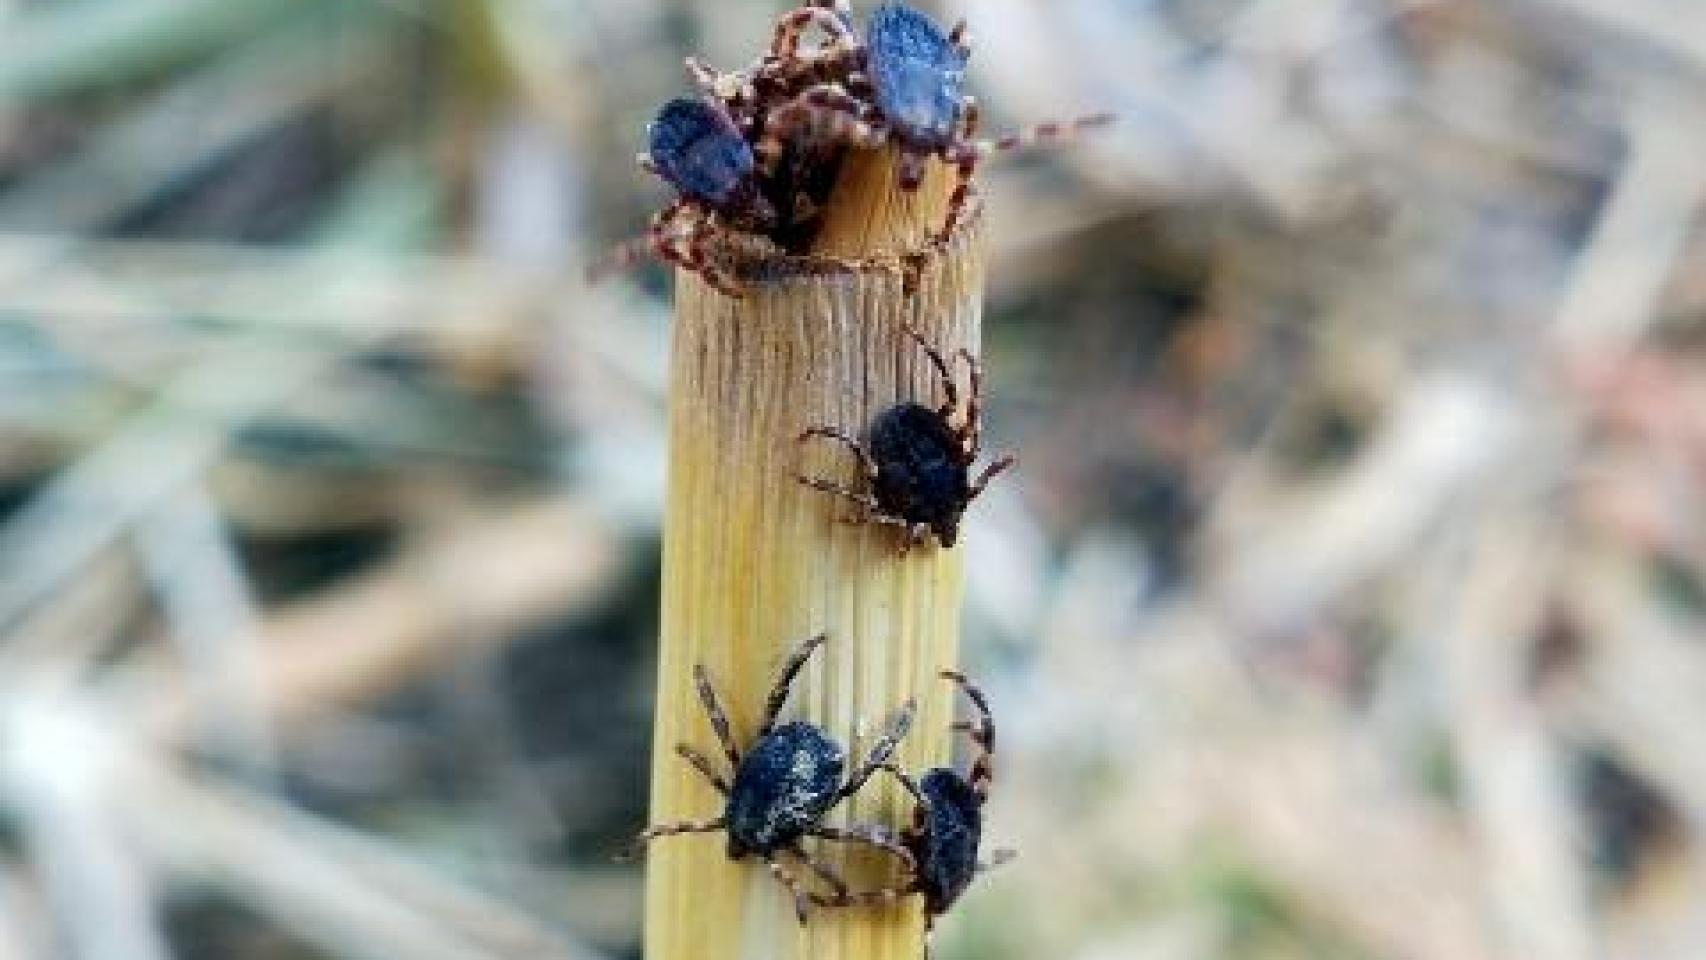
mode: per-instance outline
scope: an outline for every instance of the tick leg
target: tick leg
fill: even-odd
[[[927,525],[913,523],[886,513],[881,505],[874,497],[848,488],[828,479],[796,474],[796,480],[802,484],[818,490],[845,498],[859,505],[864,512],[859,516],[839,519],[840,523],[851,525],[863,525],[872,524],[895,527],[905,531],[899,551],[901,556],[905,556],[911,546],[921,544],[928,535],[929,529]]]
[[[957,50],[963,59],[969,59],[971,50],[967,36],[967,21],[963,18],[957,21],[949,33],[947,39]]]
[[[957,684],[964,692],[973,705],[979,715],[978,722],[962,726],[956,722],[954,728],[968,733],[978,752],[974,759],[969,781],[980,801],[986,798],[993,775],[993,754],[995,746],[995,728],[993,718],[984,693],[961,673],[949,670],[940,671],[941,677]]]
[[[699,252],[691,241],[692,237],[706,226],[703,211],[683,199],[668,206],[652,219],[648,232],[652,253],[661,261],[674,264],[695,273],[702,272],[703,266],[698,260]],[[680,231],[683,219],[689,221],[686,227],[688,242],[684,244]]]
[[[855,455],[867,477],[873,479],[877,476],[877,468],[861,444],[854,438],[837,428],[826,426],[816,426],[803,431],[797,438],[797,442],[803,442],[814,437],[820,437],[840,442]]]
[[[1016,463],[1016,458],[1011,455],[1006,455],[993,462],[982,471],[968,490],[967,501],[974,499],[982,493],[990,480]]]
[[[922,349],[937,372],[946,400],[936,411],[945,419],[949,419],[958,405],[958,390],[946,362],[939,351],[916,329],[908,325],[903,329]]]
[[[999,848],[991,853],[990,860],[986,862],[982,861],[977,862],[974,870],[978,873],[983,873],[997,868],[1011,861],[1017,857],[1017,851],[1010,848]]]
[[[693,676],[698,696],[704,707],[714,732],[730,764],[731,769],[738,770],[742,758],[733,736],[728,718],[702,665],[696,664],[693,669]]]
[[[619,855],[619,859],[631,859],[639,854],[647,843],[653,840],[670,836],[687,834],[716,832],[725,829],[727,823],[726,818],[720,817],[712,820],[702,821],[683,821],[651,826],[636,836],[625,851]]]
[[[687,56],[684,61],[684,66],[689,79],[704,95],[714,97],[718,96],[718,81],[719,73],[708,65],[702,58],[695,56]]]
[[[980,154],[1006,151],[1066,140],[1086,130],[1111,123],[1116,117],[1111,113],[1099,113],[1064,121],[1047,121],[1027,126],[1003,135],[992,142],[979,142],[971,146]]]
[[[889,761],[900,741],[908,732],[916,714],[917,705],[915,697],[909,699],[891,716],[882,735],[874,745],[863,764],[853,772],[838,794],[837,800],[853,795],[863,785],[878,768]]]
[[[654,237],[649,234],[623,241],[587,266],[586,278],[589,283],[599,282],[611,275],[628,270],[649,256],[662,257]]]
[[[672,202],[654,215],[644,236],[621,243],[589,266],[587,272],[588,282],[596,282],[614,273],[629,269],[649,255],[667,262],[681,262],[680,254],[674,244],[674,238],[671,232],[676,220],[688,209],[688,201],[679,199]],[[642,156],[642,164],[649,163],[649,158]]]
[[[917,892],[909,882],[902,885],[852,892],[830,897],[815,895],[810,899],[813,904],[822,907],[852,907],[893,905],[903,898]]]
[[[975,458],[981,449],[981,406],[983,395],[983,365],[963,346],[955,353],[956,360],[963,360],[968,370],[969,385],[965,421],[959,431],[968,464]]]
[[[970,95],[966,95],[962,97],[960,108],[961,133],[962,139],[969,140],[975,136],[980,123],[981,113],[979,104],[975,97]]]
[[[897,528],[903,532],[897,554],[903,557],[907,555],[911,547],[921,544],[928,535],[928,527],[884,514],[873,501],[862,505],[866,506],[866,512],[861,516],[843,519],[838,522],[849,525],[877,525]]]
[[[702,218],[692,225],[687,240],[687,269],[699,274],[711,286],[725,295],[735,299],[744,298],[745,292],[731,274],[713,260],[708,250],[708,245],[717,232],[710,222]]]
[[[730,789],[728,783],[716,772],[708,758],[702,753],[685,743],[676,743],[675,748],[676,753],[695,767],[720,793],[727,795]]]
[[[879,764],[878,769],[889,774],[897,780],[901,786],[911,794],[917,804],[922,807],[927,805],[927,801],[916,781],[897,765],[891,762]]]
[[[877,512],[868,512],[864,515],[859,517],[845,518],[838,522],[848,525],[876,525],[894,527],[910,533],[915,525],[903,519],[893,517]],[[871,504],[871,511],[876,510],[875,506]]]
[[[902,190],[908,192],[915,191],[921,185],[928,155],[916,149],[903,148],[897,161],[898,183]]]
[[[881,507],[874,497],[851,489],[828,479],[802,475],[796,475],[796,481],[806,486],[851,500],[877,515],[868,518],[861,518],[856,522],[887,522],[881,514]]]
[[[806,6],[827,9],[832,11],[846,23],[850,23],[852,18],[852,9],[849,0],[807,0]]]
[[[773,876],[792,894],[797,920],[803,927],[806,923],[809,906],[815,900],[815,896],[808,893],[800,887],[798,881],[784,870],[781,864],[772,857],[766,856],[764,860]]]
[[[794,9],[783,15],[778,21],[771,46],[770,55],[778,60],[789,62],[799,59],[800,40],[814,24],[832,39],[824,47],[854,44],[855,40],[848,25],[835,10],[814,5]]]
[[[792,683],[811,656],[827,639],[827,634],[820,633],[807,639],[792,652],[784,664],[767,700],[763,717],[757,737],[761,738],[770,732],[787,698]]]
[[[916,862],[912,854],[886,829],[872,825],[856,825],[849,828],[822,826],[815,827],[808,831],[809,835],[830,841],[862,844],[882,850],[901,860],[908,872],[916,871]]]
[[[982,153],[973,145],[950,149],[943,158],[954,164],[956,171],[956,183],[948,202],[946,215],[937,239],[945,241],[951,237],[974,188],[973,181]]]
[[[845,894],[848,889],[847,884],[840,874],[828,866],[811,857],[801,844],[797,842],[792,846],[788,848],[788,852],[827,883],[837,894]]]

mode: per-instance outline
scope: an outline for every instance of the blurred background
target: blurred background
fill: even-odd
[[[1697,226],[1706,171],[1706,9],[1659,0],[968,0],[975,47],[972,80],[991,129],[1108,108],[1121,122],[1069,148],[1004,159],[985,172],[994,236],[987,322],[991,446],[1022,451],[1022,467],[972,510],[966,666],[991,692],[1003,740],[989,836],[1022,856],[975,887],[939,931],[941,958],[1555,960],[1706,957],[1706,354],[1706,238]],[[640,229],[665,192],[632,164],[651,111],[684,88],[683,55],[739,67],[761,47],[780,5],[671,0],[0,0],[0,960],[638,958],[640,872],[608,857],[645,819],[661,488],[667,277],[654,267],[590,288],[585,260]]]

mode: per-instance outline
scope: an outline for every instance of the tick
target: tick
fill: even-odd
[[[811,897],[782,866],[778,858],[785,853],[807,866],[841,897],[848,886],[834,870],[810,857],[801,842],[807,837],[875,846],[912,865],[912,854],[883,829],[869,824],[838,828],[821,822],[834,806],[855,793],[891,756],[912,722],[917,704],[911,698],[888,720],[884,732],[861,765],[844,782],[845,750],[819,727],[803,721],[776,724],[794,679],[827,637],[820,633],[801,644],[788,657],[770,694],[756,736],[745,753],[736,745],[729,721],[702,665],[694,666],[696,690],[734,776],[731,783],[720,774],[707,756],[683,742],[674,747],[726,800],[723,814],[713,819],[653,825],[638,835],[633,845],[637,848],[659,837],[724,831],[727,837],[726,855],[733,861],[752,856],[763,860],[777,880],[792,894],[798,919],[803,925]]]
[[[771,113],[815,85],[837,85],[857,70],[856,58],[862,52],[853,38],[851,11],[845,0],[811,0],[779,16],[768,52],[747,68],[721,73],[699,57],[686,58],[688,78],[707,100],[718,102],[748,143],[755,141]],[[768,238],[789,253],[806,253],[815,234],[826,198],[835,181],[844,147],[832,142],[797,140],[782,146],[759,178],[765,195],[776,208],[776,219],[767,232]],[[814,29],[824,40],[808,48],[804,42]]]
[[[885,3],[872,14],[861,43],[849,33],[838,37],[838,45],[852,50],[851,60],[863,67],[840,82],[813,86],[773,113],[759,142],[760,167],[768,169],[782,153],[785,144],[804,133],[810,138],[826,138],[871,150],[892,144],[899,150],[898,181],[903,190],[913,191],[921,184],[927,160],[935,157],[956,168],[957,179],[939,237],[950,236],[972,191],[972,178],[981,159],[992,153],[1067,137],[1079,130],[1111,121],[1111,115],[1099,114],[1067,122],[1045,122],[991,141],[974,140],[979,116],[975,99],[962,91],[970,52],[963,20],[946,32],[924,14],[902,3]]]
[[[723,263],[729,255],[765,256],[774,250],[763,238],[779,221],[775,206],[761,188],[753,151],[726,107],[715,99],[681,98],[668,101],[648,129],[648,150],[639,157],[640,166],[662,178],[678,195],[652,218],[645,237],[621,246],[593,271],[597,274],[618,269],[648,253],[698,274],[721,293],[739,298],[744,291]]]
[[[928,937],[935,918],[949,911],[977,874],[1012,858],[1012,850],[997,850],[988,864],[977,860],[982,836],[983,809],[993,777],[994,723],[985,695],[962,674],[943,670],[940,676],[957,684],[978,711],[977,722],[956,721],[952,729],[969,734],[975,753],[968,776],[948,767],[932,769],[916,780],[892,763],[885,762],[881,769],[895,777],[915,801],[912,823],[901,831],[898,842],[909,851],[914,865],[907,880],[899,886],[812,898],[815,905],[835,907],[889,904],[913,894],[922,896],[926,922],[926,957],[929,953]]]
[[[812,426],[798,437],[799,442],[820,437],[842,443],[858,459],[868,490],[855,490],[826,478],[798,475],[801,484],[850,500],[861,507],[861,513],[845,522],[866,522],[897,527],[904,533],[899,552],[903,554],[933,533],[944,548],[954,546],[962,516],[971,501],[981,494],[991,479],[1014,464],[1014,456],[1002,456],[991,463],[972,481],[968,476],[981,448],[982,367],[964,347],[956,352],[956,358],[964,361],[969,371],[969,395],[960,425],[952,423],[959,406],[959,391],[942,354],[911,327],[905,331],[922,348],[937,372],[946,399],[935,409],[913,402],[901,402],[880,413],[870,424],[863,443],[834,426]]]

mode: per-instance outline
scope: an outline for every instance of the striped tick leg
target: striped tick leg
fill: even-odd
[[[900,860],[908,872],[916,870],[916,862],[912,854],[886,829],[872,825],[862,824],[844,828],[821,826],[808,831],[811,836],[830,841],[866,845],[886,852]]]
[[[693,677],[697,693],[716,736],[732,769],[738,770],[741,762],[741,753],[735,742],[727,715],[722,707],[703,665],[695,664],[693,671]]]
[[[963,142],[946,148],[943,152],[943,159],[955,167],[955,185],[947,204],[947,211],[942,228],[937,235],[938,240],[945,241],[951,237],[974,190],[974,177],[983,155],[975,143]],[[969,123],[976,124],[975,106]]]
[[[917,705],[916,698],[910,698],[891,716],[882,735],[873,746],[866,759],[849,777],[837,795],[837,800],[849,797],[856,793],[876,771],[889,762],[900,741],[910,729],[916,714]]]
[[[1003,135],[992,141],[978,141],[972,145],[983,155],[1040,145],[1059,143],[1072,138],[1087,130],[1106,125],[1116,119],[1113,113],[1104,112],[1080,117],[1067,121],[1046,121],[1030,125]]]
[[[676,743],[675,748],[676,753],[697,769],[711,784],[718,792],[726,796],[730,792],[730,787],[726,780],[715,770],[708,757],[686,743]]]
[[[682,821],[651,826],[638,835],[623,854],[619,855],[619,859],[630,859],[637,856],[650,841],[666,837],[690,834],[719,832],[726,828],[727,820],[723,816],[712,820],[700,821]]]
[[[938,237],[945,239],[951,235],[961,216],[965,205],[974,191],[973,177],[981,159],[991,154],[1068,140],[1086,130],[1110,123],[1115,117],[1110,113],[1100,113],[1065,121],[1044,121],[1004,135],[992,141],[977,141],[963,139],[942,149],[942,159],[956,167],[956,185],[948,204],[948,213]],[[976,125],[978,117],[976,104],[962,102],[962,123],[968,131]]]
[[[693,205],[685,199],[677,199],[652,216],[645,235],[619,244],[588,267],[587,276],[589,282],[597,282],[612,274],[628,270],[649,256],[665,262],[686,266],[688,258],[675,234],[678,220],[693,210]]]
[[[847,448],[857,459],[867,478],[874,480],[877,475],[877,468],[861,444],[843,431],[836,428],[825,426],[817,426],[806,429],[796,438],[796,442],[802,442],[815,437],[823,438],[839,442]]]
[[[936,410],[945,420],[950,420],[958,405],[958,390],[948,366],[940,352],[915,328],[909,324],[902,328],[904,332],[916,342],[923,351],[936,371],[945,396],[944,403]]]
[[[764,861],[772,874],[789,892],[793,898],[796,917],[801,926],[805,925],[809,908],[816,899],[816,895],[807,893],[800,885],[797,879],[787,872],[775,857],[765,856]]]
[[[792,683],[814,652],[827,641],[827,634],[819,633],[805,640],[790,653],[769,695],[757,735],[760,740],[772,731],[776,720],[787,698]]]
[[[969,60],[971,53],[970,41],[967,37],[967,21],[963,18],[956,22],[949,32],[947,39],[957,50],[963,60]]]
[[[711,249],[711,245],[718,235],[717,227],[706,217],[702,215],[690,225],[681,262],[686,269],[699,275],[711,286],[728,297],[739,299],[745,297],[745,291],[735,277],[724,268]]]
[[[983,371],[981,362],[972,355],[968,349],[961,347],[955,354],[956,360],[962,360],[967,367],[969,394],[964,423],[960,430],[960,438],[968,461],[975,459],[981,448],[981,404],[983,393]]]
[[[995,730],[993,718],[984,693],[962,674],[952,670],[944,670],[938,675],[958,685],[972,703],[978,714],[978,720],[974,722],[959,721],[952,726],[954,730],[967,733],[976,751],[968,781],[981,802],[987,799],[988,790],[993,778],[993,755],[995,743]]]
[[[787,12],[778,20],[769,55],[787,64],[800,59],[799,50],[801,39],[815,25],[831,38],[824,48],[832,50],[838,47],[855,46],[857,42],[848,24],[835,10],[809,4]]]

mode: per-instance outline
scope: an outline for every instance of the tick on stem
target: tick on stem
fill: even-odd
[[[797,917],[803,925],[811,895],[780,865],[779,856],[788,854],[814,872],[839,896],[847,894],[847,884],[834,870],[809,856],[802,843],[805,838],[863,844],[883,849],[911,867],[913,856],[884,830],[868,824],[839,828],[821,822],[833,807],[856,792],[889,759],[911,725],[917,704],[910,699],[890,718],[883,733],[862,764],[844,782],[845,750],[819,727],[803,721],[776,724],[794,678],[827,638],[821,633],[800,644],[788,657],[770,694],[756,735],[744,753],[736,744],[729,721],[702,665],[694,668],[695,687],[733,774],[732,782],[724,778],[706,755],[685,743],[676,744],[676,752],[694,766],[726,800],[723,813],[714,819],[652,825],[633,841],[636,848],[661,837],[696,833],[725,832],[728,858],[736,861],[752,855],[765,861],[775,878],[793,895]]]
[[[936,371],[946,397],[935,409],[908,400],[882,411],[870,424],[863,443],[837,427],[823,425],[807,428],[797,439],[823,438],[841,443],[855,456],[861,468],[867,490],[854,489],[823,477],[797,475],[799,483],[853,502],[861,512],[845,522],[879,524],[898,528],[903,534],[900,551],[903,555],[933,533],[942,547],[952,547],[957,540],[961,519],[970,502],[982,493],[991,479],[1014,464],[1016,458],[1004,455],[991,463],[973,480],[969,473],[981,449],[982,367],[963,347],[954,354],[969,370],[969,395],[959,426],[952,423],[959,407],[959,390],[941,353],[910,327],[905,331],[925,352]]]
[[[962,92],[970,51],[963,20],[945,34],[928,16],[902,3],[885,3],[873,13],[861,44],[848,33],[837,38],[841,46],[852,50],[847,59],[863,66],[837,83],[820,84],[802,91],[793,101],[773,111],[757,150],[761,169],[770,169],[790,141],[828,140],[871,150],[892,144],[899,150],[898,179],[902,190],[913,191],[921,184],[927,160],[934,156],[956,168],[957,180],[939,237],[950,237],[973,190],[972,180],[980,160],[991,153],[1064,138],[1082,129],[1111,121],[1111,114],[1098,114],[1066,122],[1044,122],[990,141],[974,140],[979,116],[976,100]]]
[[[928,937],[935,918],[949,911],[977,874],[1012,858],[1012,850],[997,850],[987,864],[978,860],[982,834],[982,813],[993,777],[994,723],[985,695],[962,674],[943,670],[940,676],[956,684],[972,703],[979,719],[954,723],[953,728],[970,736],[975,753],[969,774],[963,775],[951,767],[934,768],[916,780],[892,763],[884,763],[881,768],[895,777],[915,801],[913,820],[899,835],[899,841],[910,853],[915,865],[906,881],[898,886],[811,898],[816,905],[830,907],[882,905],[916,893],[923,898],[926,923],[926,957],[929,953]]]
[[[753,152],[726,108],[715,100],[679,98],[666,102],[649,128],[648,151],[640,156],[640,165],[668,183],[679,195],[652,218],[646,237],[619,247],[594,272],[600,274],[620,268],[648,253],[698,274],[719,291],[737,298],[744,293],[723,262],[727,249],[713,249],[713,243],[744,248],[735,251],[761,256],[772,251],[762,237],[777,224],[777,211],[760,187]]]

